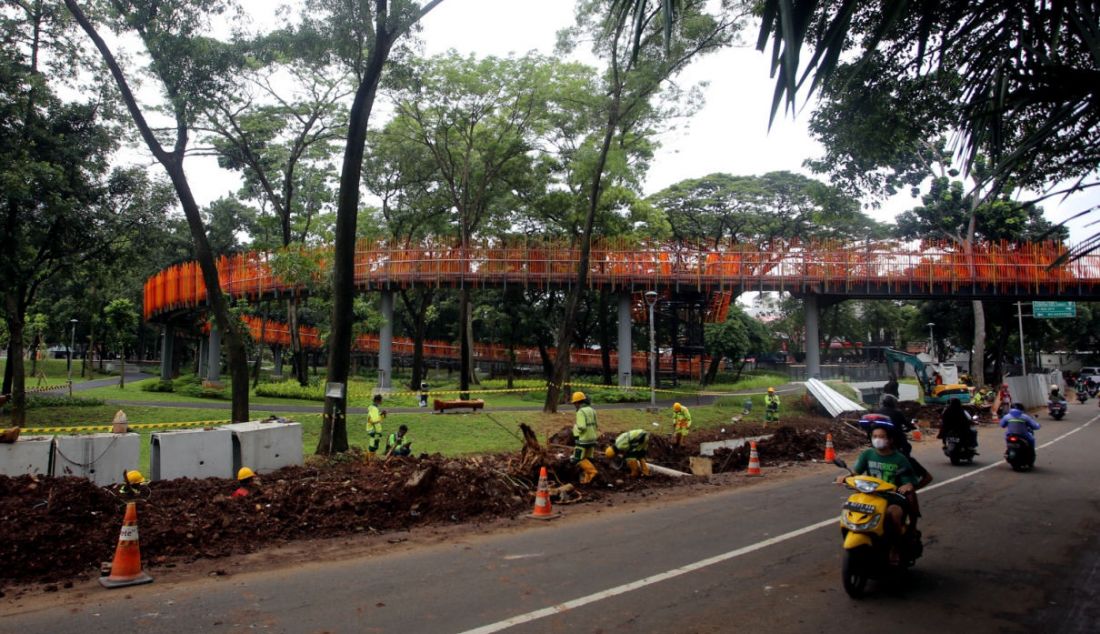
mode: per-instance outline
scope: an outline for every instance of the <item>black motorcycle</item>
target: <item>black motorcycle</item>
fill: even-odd
[[[1091,378],[1086,380],[1086,391],[1089,396],[1095,398],[1100,392],[1100,383],[1095,382]]]
[[[1050,416],[1056,420],[1061,420],[1065,415],[1068,410],[1068,405],[1066,401],[1061,399],[1052,399],[1048,401],[1048,411]]]
[[[1018,434],[1008,434],[1006,437],[1006,446],[1005,459],[1015,471],[1021,471],[1030,470],[1034,465],[1036,456],[1034,450],[1026,437]]]
[[[952,465],[959,465],[964,462],[972,464],[974,456],[978,455],[976,449],[970,441],[957,435],[949,435],[944,438],[943,443],[943,451],[946,457],[948,457]]]
[[[1084,387],[1080,387],[1076,389],[1076,395],[1077,399],[1080,404],[1084,404],[1088,400],[1089,396],[1086,389]]]

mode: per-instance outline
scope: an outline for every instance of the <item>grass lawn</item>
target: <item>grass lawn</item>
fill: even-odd
[[[437,415],[423,410],[412,413],[392,413],[383,425],[386,436],[402,424],[407,424],[415,453],[438,453],[449,456],[519,450],[521,445],[519,423],[525,423],[531,426],[542,441],[559,430],[572,425],[575,415],[572,407],[564,406],[558,414],[545,414],[540,411],[499,412]],[[109,423],[120,406],[98,405],[75,407],[41,407],[28,410],[27,427],[73,426]],[[672,430],[672,414],[669,408],[657,414],[645,413],[643,404],[633,407],[611,409],[596,402],[601,431],[617,433],[638,427],[668,435]],[[228,402],[222,419],[223,410],[134,406],[123,407],[131,423],[157,423],[207,421],[212,425],[228,421]],[[720,397],[713,405],[697,406],[688,398],[682,399],[692,412],[694,429],[710,429],[729,425],[731,416],[740,415],[745,397]],[[257,418],[272,413],[283,415],[302,424],[304,452],[307,456],[313,453],[319,438],[321,419],[319,414],[282,413],[277,407],[252,408]],[[349,444],[365,448],[368,440],[365,430],[366,415],[354,414],[349,416],[348,433]],[[785,394],[781,415],[806,414],[800,395]],[[140,468],[148,473],[151,430],[140,430],[141,440]],[[764,413],[762,395],[752,396],[753,410],[744,420],[748,422],[762,422]]]
[[[39,368],[44,370],[47,385],[55,385],[64,384],[68,381],[67,359],[45,359],[37,362]],[[80,376],[81,363],[80,359],[74,359],[72,370],[72,379],[74,383],[78,383],[95,379],[106,378],[112,375],[95,373],[91,364],[87,365],[85,377]],[[31,373],[31,361],[24,360],[26,383],[27,388],[35,388],[37,380]],[[5,369],[7,359],[0,359],[0,373]]]

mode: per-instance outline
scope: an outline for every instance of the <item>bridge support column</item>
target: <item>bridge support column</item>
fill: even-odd
[[[392,352],[394,305],[394,295],[392,291],[382,291],[381,296],[381,309],[383,320],[379,340],[379,354],[378,358],[379,368],[379,388],[386,389],[392,387]]]
[[[618,356],[618,383],[620,387],[629,387],[632,383],[632,318],[631,314],[632,302],[632,297],[630,293],[624,292],[619,294],[618,313],[618,340],[617,344]]]
[[[167,324],[164,328],[162,339],[161,362],[160,377],[162,381],[168,381],[172,379],[172,358],[175,341],[173,328],[171,324]]]
[[[216,326],[212,326],[209,337],[209,342],[207,346],[207,363],[206,380],[212,383],[218,383],[220,376],[220,333]]]
[[[814,295],[807,295],[803,298],[805,318],[805,342],[807,377],[821,379],[820,353],[819,312],[819,298]]]

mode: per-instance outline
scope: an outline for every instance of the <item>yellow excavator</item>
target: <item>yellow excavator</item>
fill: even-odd
[[[888,362],[903,362],[913,367],[917,378],[921,401],[925,404],[947,404],[951,398],[957,398],[964,404],[970,403],[971,397],[969,386],[959,383],[936,385],[933,379],[934,368],[926,364],[914,355],[887,348],[884,352]]]

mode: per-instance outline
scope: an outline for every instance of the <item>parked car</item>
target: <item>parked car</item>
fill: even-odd
[[[1087,366],[1082,368],[1079,372],[1080,376],[1086,379],[1091,378],[1095,381],[1100,381],[1100,366]]]

